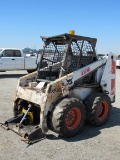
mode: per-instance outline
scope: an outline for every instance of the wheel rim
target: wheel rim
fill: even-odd
[[[79,109],[75,107],[76,108],[71,108],[73,109],[69,110],[66,116],[66,127],[71,130],[73,130],[77,128],[81,121],[81,113],[80,109]]]
[[[108,103],[105,101],[103,101],[99,106],[99,110],[97,116],[98,114],[98,118],[99,120],[103,120],[107,117],[108,111]]]

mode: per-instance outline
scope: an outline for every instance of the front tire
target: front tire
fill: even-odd
[[[104,124],[108,121],[109,117],[110,117],[111,109],[112,108],[110,98],[106,95],[102,93],[99,93],[92,95],[87,99],[86,104],[86,118],[89,124],[94,124],[92,125],[100,126]]]
[[[51,121],[52,126],[53,130],[54,131],[60,135],[64,137],[70,137],[74,136],[80,132],[83,127],[85,120],[85,107],[83,103],[77,99],[75,98],[66,98],[64,99],[56,105],[52,114]]]
[[[13,109],[13,115],[16,116],[17,116],[17,115],[22,113],[22,105],[17,105],[19,106],[15,105]]]

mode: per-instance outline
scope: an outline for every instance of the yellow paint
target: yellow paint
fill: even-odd
[[[28,114],[30,118],[30,122],[32,125],[33,121],[33,112],[28,112]],[[24,114],[28,111],[23,108],[22,111]]]

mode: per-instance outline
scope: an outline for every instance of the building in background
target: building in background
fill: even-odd
[[[39,50],[33,49],[26,47],[28,48],[23,48],[22,50],[25,55],[34,56],[36,56],[37,55]]]

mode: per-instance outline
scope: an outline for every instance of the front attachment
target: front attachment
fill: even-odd
[[[37,125],[25,125],[21,123],[20,123],[23,118],[23,114],[20,114],[6,121],[5,122],[5,123],[1,125],[4,129],[8,130],[12,130],[13,131],[19,135],[21,136],[21,140],[29,144],[37,142],[45,138],[45,134],[42,132],[41,128]]]

